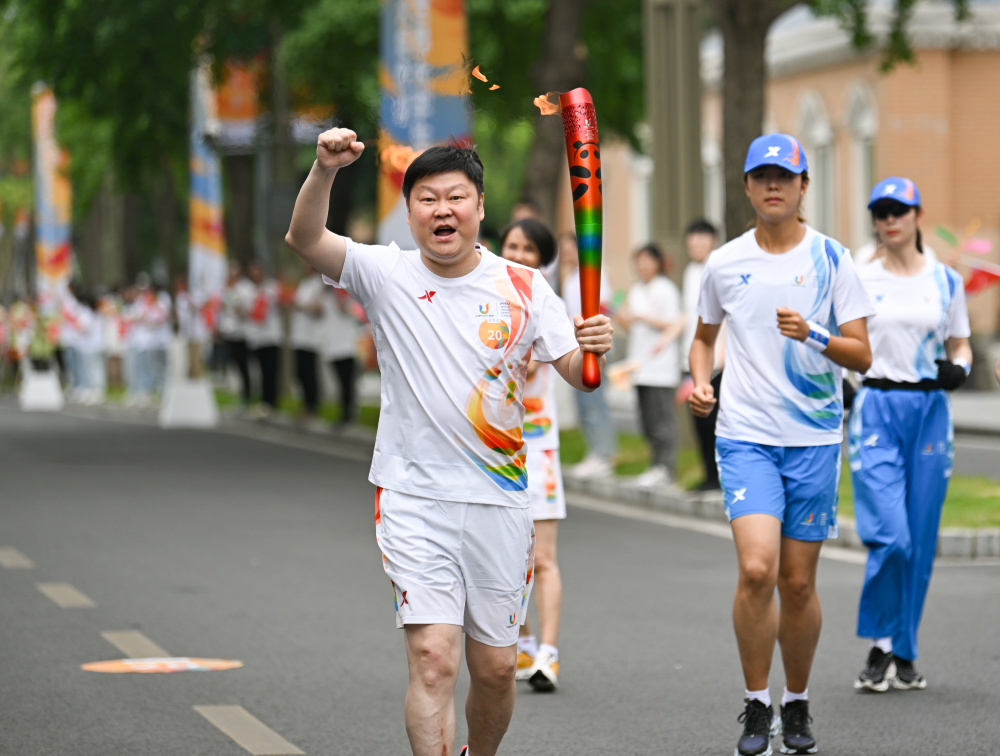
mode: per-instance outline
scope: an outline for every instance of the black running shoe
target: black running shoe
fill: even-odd
[[[900,690],[924,690],[927,686],[926,679],[916,670],[913,661],[900,658],[894,656],[895,671],[895,675],[892,680],[893,687]]]
[[[893,655],[873,646],[868,656],[865,668],[854,683],[854,688],[858,690],[866,690],[874,692],[886,692],[896,672]]]
[[[754,699],[745,699],[746,705],[744,712],[738,717],[738,722],[744,724],[744,730],[736,748],[734,756],[771,756],[772,752],[769,740],[776,734],[779,723],[771,706],[766,706],[761,701]]]
[[[808,700],[796,700],[780,707],[781,717],[781,728],[783,732],[781,752],[785,754],[813,754],[817,752],[816,742],[811,733],[810,725],[813,721],[808,711]]]

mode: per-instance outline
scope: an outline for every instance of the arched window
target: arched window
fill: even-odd
[[[809,166],[810,184],[806,195],[805,208],[807,221],[818,230],[832,236],[836,236],[836,217],[834,135],[825,104],[818,93],[810,90],[803,95],[799,106],[798,134],[806,151]]]
[[[845,122],[850,135],[850,174],[848,187],[851,204],[850,213],[851,223],[850,244],[856,250],[871,240],[871,219],[866,207],[871,189],[880,177],[876,176],[875,143],[878,130],[878,117],[877,102],[869,84],[859,81],[852,87],[847,101]]]

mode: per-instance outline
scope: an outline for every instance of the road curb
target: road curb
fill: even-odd
[[[688,493],[675,488],[652,491],[643,490],[633,485],[627,479],[611,478],[590,479],[576,476],[564,469],[564,485],[567,491],[593,496],[615,502],[626,503],[672,514],[728,523],[720,494],[707,495]],[[938,539],[937,555],[941,557],[974,559],[1000,557],[1000,528],[941,528]],[[840,547],[861,550],[865,549],[852,518],[839,518],[839,536],[830,542]]]

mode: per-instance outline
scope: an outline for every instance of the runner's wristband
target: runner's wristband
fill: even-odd
[[[969,376],[971,372],[971,365],[965,358],[960,358],[953,361],[955,365],[961,366],[964,371],[966,376]]]
[[[825,351],[828,347],[830,336],[829,330],[818,324],[811,321],[807,321],[809,332],[805,342],[807,346],[819,352]]]

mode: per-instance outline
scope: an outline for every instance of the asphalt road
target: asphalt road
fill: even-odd
[[[250,753],[193,707],[236,706],[304,754],[404,756],[409,753],[401,718],[406,676],[401,634],[394,628],[391,589],[382,572],[373,533],[373,496],[364,459],[336,457],[321,443],[274,444],[254,437],[277,435],[252,429],[246,438],[224,433],[160,430],[143,422],[109,422],[62,415],[23,415],[8,403],[0,408],[0,563],[0,753],[15,756],[237,756]],[[739,732],[742,686],[730,619],[735,555],[722,527],[581,501],[561,528],[560,559],[565,581],[561,689],[553,696],[520,691],[514,721],[500,753],[549,755],[668,754],[731,754]],[[863,567],[856,552],[832,552],[819,569],[825,624],[810,690],[820,753],[856,756],[994,754],[1000,749],[1000,566],[940,564],[935,574],[922,635],[921,668],[931,683],[926,691],[863,696],[850,687],[868,649],[852,632]],[[243,669],[166,674],[104,674],[80,670],[82,664],[126,656],[101,634],[128,630],[172,655],[242,660]],[[67,582],[94,605],[63,609],[36,586]],[[256,753],[289,753],[289,747],[258,747]],[[780,661],[771,688],[781,694]],[[19,556],[31,561],[32,568],[16,567]]]
[[[996,480],[1000,480],[1000,435],[956,434],[955,447],[954,472],[961,475],[984,476]]]

